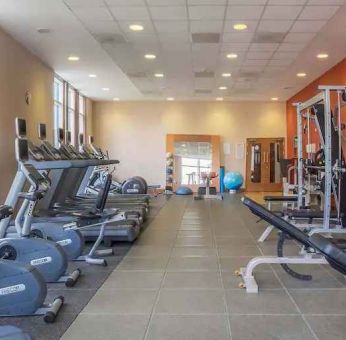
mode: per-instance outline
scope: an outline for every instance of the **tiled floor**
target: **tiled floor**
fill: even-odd
[[[328,267],[318,266],[300,266],[299,270],[314,275],[311,282],[297,281],[290,277],[278,266],[261,266],[255,274],[260,287],[260,294],[249,294],[237,287],[240,281],[233,272],[254,256],[275,253],[275,233],[265,243],[258,246],[256,239],[265,228],[264,222],[256,223],[257,219],[242,206],[237,196],[227,197],[223,202],[193,201],[191,197],[172,197],[110,276],[64,335],[62,339],[161,339],[216,340],[227,339],[240,340],[261,339],[265,340],[278,339],[293,340],[318,339],[323,340],[346,339],[346,292],[344,278]],[[295,253],[298,248],[293,244],[288,247],[290,252]]]

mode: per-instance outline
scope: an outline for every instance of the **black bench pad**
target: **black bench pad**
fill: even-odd
[[[315,218],[322,219],[324,216],[324,212],[320,210],[302,209],[300,210],[288,209],[283,212],[290,218],[304,218],[311,219]],[[332,218],[337,218],[337,212],[335,211],[331,211],[330,216]]]
[[[264,196],[264,201],[269,202],[296,202],[298,201],[298,197],[296,196]]]

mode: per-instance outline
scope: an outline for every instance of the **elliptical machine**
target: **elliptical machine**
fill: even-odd
[[[61,296],[55,298],[52,304],[44,304],[47,293],[47,289],[45,281],[43,277],[37,269],[33,266],[2,259],[0,261],[0,317],[39,315],[44,315],[44,321],[48,323],[54,322],[59,311],[64,302],[64,298]],[[0,206],[0,219],[6,218],[12,214],[12,208],[5,206]],[[3,331],[13,332],[13,330],[6,329],[0,331],[0,337]]]
[[[79,278],[81,272],[78,268],[70,274],[66,274],[68,263],[67,257],[62,247],[53,241],[37,238],[31,232],[31,225],[32,215],[36,202],[42,198],[48,188],[43,186],[37,186],[37,181],[34,179],[38,176],[41,177],[37,170],[30,164],[25,164],[28,160],[28,147],[27,140],[17,138],[15,144],[16,158],[20,169],[25,175],[31,185],[31,191],[19,194],[19,197],[24,199],[23,203],[16,217],[16,225],[17,237],[9,237],[0,239],[0,258],[28,264],[34,266],[40,273],[46,282],[62,282],[68,287],[72,287]]]

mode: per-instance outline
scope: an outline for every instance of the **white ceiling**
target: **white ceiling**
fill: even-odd
[[[346,56],[346,6],[343,0],[9,0],[0,0],[0,26],[36,54],[59,74],[87,96],[99,100],[111,100],[114,96],[124,100],[161,100],[168,96],[183,100],[209,100],[221,96],[229,100],[268,100],[272,97],[279,97],[281,101],[287,99]],[[233,23],[247,23],[248,29],[244,32],[236,32],[233,28]],[[134,23],[144,25],[143,32],[131,32],[128,27]],[[326,60],[317,60],[316,53],[327,52],[330,57]],[[145,53],[154,53],[158,57],[150,62],[143,57]],[[72,63],[66,57],[72,54],[79,55],[80,61]],[[227,53],[238,53],[238,59],[232,60],[226,58]],[[39,34],[37,28],[49,28],[51,33]],[[296,72],[307,72],[307,78],[296,78]],[[164,73],[165,77],[159,80],[153,76],[156,72]],[[232,73],[232,77],[226,79],[221,77],[222,72]],[[219,86],[228,86],[226,91],[218,90]],[[97,78],[88,78],[90,73],[97,74]],[[110,91],[103,91],[102,87],[109,87]],[[193,42],[201,38],[203,43]]]

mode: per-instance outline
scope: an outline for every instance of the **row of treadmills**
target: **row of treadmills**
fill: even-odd
[[[50,303],[46,303],[47,283],[58,282],[70,287],[75,285],[81,273],[78,268],[71,273],[67,273],[68,261],[83,261],[91,264],[107,266],[106,256],[113,254],[112,241],[134,241],[138,236],[149,211],[150,203],[150,196],[145,194],[115,194],[111,192],[113,167],[120,162],[116,160],[105,159],[95,146],[82,145],[77,149],[68,143],[64,144],[63,131],[59,131],[60,148],[53,147],[46,139],[46,125],[39,124],[38,132],[40,144],[36,145],[27,140],[26,123],[24,119],[16,118],[16,133],[15,150],[18,168],[4,205],[0,206],[0,316],[13,316],[44,315],[44,321],[49,323],[54,321],[64,301],[63,296],[58,296]],[[0,331],[0,338],[8,338],[12,335],[17,339],[31,339],[14,327],[2,327]],[[97,191],[88,191],[88,182],[94,171],[102,172],[102,179]],[[91,241],[90,246],[85,247],[85,241]],[[99,249],[102,242],[105,247]]]

